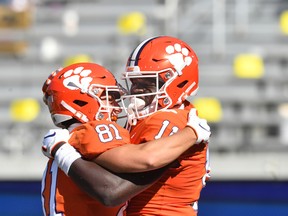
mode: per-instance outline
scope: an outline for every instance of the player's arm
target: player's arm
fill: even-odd
[[[62,142],[60,136],[55,136],[58,131],[64,140],[69,136],[69,132],[65,129],[63,134],[60,128],[55,130],[50,130],[44,138],[42,148],[44,155],[55,160],[59,168],[63,170],[66,175],[69,176],[76,185],[85,192],[106,206],[115,206],[123,203],[130,199],[147,188],[160,178],[168,166],[148,172],[128,174],[115,174],[111,172],[91,161],[87,161],[81,158],[81,155],[70,145],[68,143]]]
[[[128,144],[115,148],[109,150],[103,153],[94,159],[95,162],[106,168],[115,172],[138,172],[152,170],[160,168],[170,163],[175,160],[184,152],[189,149],[192,145],[200,143],[209,139],[211,133],[206,121],[197,117],[195,109],[190,112],[190,119],[187,125],[189,126],[170,136],[164,137],[144,143],[140,145]],[[172,117],[177,119],[177,114],[173,114]]]
[[[73,181],[75,184],[92,197],[96,199],[106,206],[115,206],[123,203],[130,199],[139,193],[146,189],[158,179],[160,178],[164,171],[165,171],[166,167],[160,169],[145,173],[121,174],[114,174],[110,172],[93,162],[82,160],[84,159],[80,158],[73,162],[69,170],[68,175]]]
[[[131,144],[126,144],[109,150],[103,153],[94,159],[95,162],[108,169],[118,173],[125,172],[137,172],[153,170],[164,166],[178,158],[181,154],[187,150],[196,142],[197,138],[193,130],[189,127],[185,127],[184,129],[175,134],[171,136],[155,140],[150,141],[139,145]]]

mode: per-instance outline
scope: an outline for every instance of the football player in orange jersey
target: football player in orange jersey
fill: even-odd
[[[116,147],[130,143],[129,136],[125,130],[111,121],[116,119],[119,109],[115,99],[120,98],[119,87],[116,81],[111,73],[104,68],[98,65],[89,63],[82,63],[69,66],[57,72],[52,73],[43,86],[44,100],[48,106],[55,124],[60,127],[67,128],[72,132],[72,138],[68,141],[76,146],[81,142],[84,158],[91,159],[98,155],[99,160],[98,163],[106,164],[104,153],[112,151]],[[101,215],[115,215],[120,212],[121,206],[114,208],[107,208],[102,205],[78,189],[74,183],[60,170],[56,167],[59,166],[67,175],[72,163],[81,160],[78,152],[68,144],[60,145],[43,145],[43,151],[46,156],[51,157],[55,154],[55,159],[48,162],[47,168],[44,174],[42,184],[42,199],[44,214],[51,215],[93,215],[97,212],[101,212]],[[111,203],[110,198],[112,190],[113,201],[117,199],[112,205],[115,205],[115,202],[122,203],[151,184],[163,171],[149,172],[149,175],[140,174],[126,175],[114,175],[106,170],[95,164],[86,164],[83,160],[81,166],[85,165],[98,171],[93,177],[93,182],[97,184],[97,194],[91,194],[104,204]],[[191,124],[193,131],[187,128],[183,130],[184,138],[180,138],[185,143],[175,142],[175,136],[173,142],[181,144],[172,144],[170,150],[167,146],[165,154],[165,148],[160,146],[159,151],[163,149],[163,155],[158,162],[154,158],[153,163],[145,158],[141,161],[137,155],[126,155],[127,159],[136,163],[136,167],[132,165],[132,170],[141,171],[149,170],[164,166],[179,156],[182,152],[186,150],[196,141],[209,139],[210,133],[208,125],[203,136],[200,135],[196,128],[200,126]],[[57,137],[58,130],[51,130],[45,140],[49,143],[49,140],[55,143],[63,138],[63,134]],[[125,149],[129,149],[129,152],[143,152],[145,148],[132,145],[127,145]],[[77,174],[69,173],[71,178],[77,183],[83,183],[81,174],[77,170]],[[150,143],[145,146],[153,146],[146,151],[154,152],[157,141],[154,144]],[[92,139],[97,147],[87,148]],[[199,119],[198,123],[206,126],[206,122]],[[129,169],[131,165],[124,163],[124,169]],[[66,133],[65,139],[69,139],[69,133]],[[81,188],[88,189],[89,185]],[[170,138],[163,140],[166,142]],[[189,135],[192,141],[188,139]]]
[[[129,105],[125,107],[130,125],[130,134],[132,143],[141,143],[167,136],[185,127],[187,121],[186,116],[190,109],[193,109],[193,105],[187,100],[189,96],[195,96],[198,90],[198,57],[191,47],[185,42],[177,38],[166,36],[160,36],[147,39],[137,46],[131,54],[126,65],[126,71],[123,76],[130,88],[130,94],[122,97],[130,100]],[[130,200],[126,210],[128,215],[149,215],[184,216],[188,215],[193,216],[197,215],[198,209],[198,202],[202,188],[205,186],[210,171],[209,160],[208,142],[202,142],[198,145],[194,145],[187,151],[178,158],[178,165],[168,169],[160,179],[150,187]]]

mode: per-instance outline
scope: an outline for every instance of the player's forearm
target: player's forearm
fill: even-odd
[[[170,136],[164,137],[160,139],[149,141],[143,148],[150,156],[150,160],[148,165],[149,165],[151,169],[156,169],[164,166],[170,163],[175,160],[182,154],[194,145],[197,139],[197,138],[194,131],[189,127],[185,127],[185,128],[174,134]]]
[[[96,164],[92,162],[81,159],[76,159],[78,160],[74,161],[69,170],[69,176],[78,187],[100,202],[106,206],[115,206],[123,203],[130,199],[139,193],[146,189],[153,183],[160,178],[163,173],[168,167],[164,167],[161,169],[146,173],[124,174],[120,174],[116,175],[104,169]]]
[[[112,149],[104,153],[97,158],[96,162],[109,169],[119,173],[124,172],[140,172],[152,170],[160,168],[170,163],[176,159],[184,152],[190,148],[195,142],[197,138],[194,132],[190,127],[187,127],[172,136],[162,138],[157,140],[149,141],[149,142],[137,145],[132,144],[126,145]]]
[[[171,136],[163,137],[163,138],[147,142],[145,145],[139,145],[143,148],[139,150],[139,155],[141,151],[146,153],[142,157],[136,157],[136,160],[140,161],[146,159],[145,167],[146,165],[147,170],[153,170],[165,166],[175,160],[183,153],[193,146],[197,138],[193,130],[187,127],[183,129],[175,134]]]
[[[79,159],[71,165],[69,172],[69,176],[77,186],[85,192],[89,194],[92,198],[96,199],[101,203],[106,206],[116,206],[120,204],[124,203],[135,195],[143,190],[143,186],[138,186],[140,187],[137,191],[133,191],[134,184],[117,176],[102,168],[96,164],[92,162],[86,161],[82,159]]]
[[[97,165],[97,164],[86,161],[82,159],[76,159],[78,160],[74,161],[69,170],[68,175],[77,186],[87,193],[92,197],[96,199],[103,204],[108,206],[112,205],[110,200],[109,199],[109,192],[114,189],[115,185],[118,185],[117,178],[111,181],[107,181],[110,179],[106,179],[106,176],[108,172]]]

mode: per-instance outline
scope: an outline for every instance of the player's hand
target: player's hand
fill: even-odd
[[[59,147],[65,143],[67,143],[70,137],[69,131],[66,129],[50,129],[48,133],[44,136],[42,143],[42,153],[49,158],[54,158],[56,151]]]
[[[196,145],[197,144],[204,142],[208,142],[211,135],[210,127],[207,123],[207,120],[199,118],[197,115],[196,109],[194,108],[190,110],[188,118],[187,126],[191,127],[194,131],[197,137]]]

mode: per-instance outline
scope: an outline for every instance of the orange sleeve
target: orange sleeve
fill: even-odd
[[[126,144],[130,143],[130,139],[129,132],[120,126],[113,122],[106,121],[95,121],[84,124],[74,129],[70,139],[69,143],[77,149],[81,154],[85,158],[90,160],[96,157],[100,154],[112,148]]]

